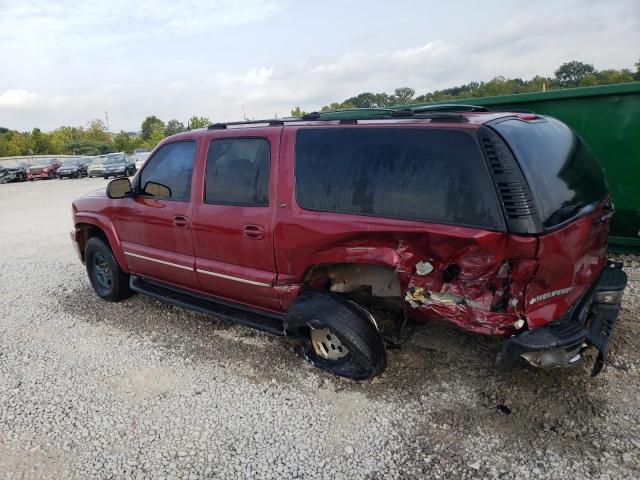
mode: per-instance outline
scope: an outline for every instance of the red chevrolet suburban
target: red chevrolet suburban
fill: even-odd
[[[398,111],[362,110],[310,114],[298,119],[213,124],[209,128],[176,134],[160,143],[132,181],[123,177],[73,202],[73,241],[98,296],[116,302],[137,292],[294,339],[301,354],[315,365],[339,375],[363,380],[383,372],[386,365],[386,332],[398,330],[409,320],[445,319],[467,332],[504,337],[497,363],[508,368],[521,358],[539,367],[566,366],[579,363],[585,350],[595,347],[597,354],[592,376],[603,368],[627,278],[620,263],[608,260],[605,253],[609,221],[614,211],[600,167],[590,150],[572,130],[558,120],[529,113],[487,111],[479,107],[452,106]]]

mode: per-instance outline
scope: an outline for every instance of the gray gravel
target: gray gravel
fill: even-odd
[[[288,341],[137,296],[117,305],[96,298],[69,242],[71,198],[106,184],[102,178],[0,185],[0,479],[215,478],[496,478],[603,479],[640,478],[640,335],[640,259],[624,256],[631,281],[606,371],[595,379],[589,378],[587,364],[571,370],[540,371],[527,367],[505,373],[491,367],[497,343],[435,323],[419,327],[404,349],[391,351],[387,373],[372,381],[358,383],[328,376],[296,357]]]

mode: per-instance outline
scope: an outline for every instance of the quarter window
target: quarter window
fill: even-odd
[[[234,138],[228,139],[214,140],[210,146],[207,160],[205,202],[211,204],[216,204],[250,206],[268,206],[270,162],[270,145],[267,140],[260,138]]]
[[[499,229],[505,228],[502,215],[488,170],[475,139],[471,134],[461,130],[390,128],[301,129],[297,134],[295,152],[296,195],[301,207],[311,210],[345,213]]]
[[[190,198],[193,167],[196,149],[196,143],[192,141],[179,142],[171,143],[164,146],[147,162],[140,176],[140,187],[143,193],[148,182],[151,182],[163,185],[169,188],[171,193],[169,200],[184,201],[188,201]]]

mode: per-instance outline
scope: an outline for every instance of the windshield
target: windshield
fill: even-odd
[[[70,167],[79,165],[79,162],[76,160],[66,160],[68,161],[64,161],[61,166],[64,167]]]
[[[37,159],[32,161],[32,166],[41,166],[48,165],[52,163],[52,160],[50,159]]]
[[[150,153],[151,152],[147,152],[145,153],[140,153],[137,157],[137,161],[139,162],[144,161],[149,157]]]
[[[105,157],[97,157],[92,163],[92,165],[100,165],[105,163],[106,159]]]
[[[577,215],[583,207],[603,199],[607,192],[607,187],[601,168],[589,147],[566,124],[546,116],[543,121],[528,122],[512,119],[497,123],[494,128],[507,140],[519,162],[533,194],[545,228],[554,227]]]
[[[111,157],[106,159],[105,164],[118,164],[126,162],[124,158],[119,156],[120,157]]]

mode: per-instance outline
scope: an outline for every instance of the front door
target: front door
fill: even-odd
[[[278,299],[273,287],[276,275],[273,236],[273,221],[274,197],[270,194],[271,172],[278,159],[280,129],[271,128],[264,137],[244,137],[235,132],[227,132],[228,138],[214,138],[209,145],[205,173],[203,197],[195,202],[192,217],[192,227],[197,274],[203,290],[208,293],[229,300],[274,311],[280,310]]]
[[[198,289],[199,285],[195,270],[195,262],[191,230],[191,216],[193,204],[191,200],[191,189],[196,151],[196,140],[169,143],[163,146],[150,158],[140,173],[134,186],[136,197],[119,200],[118,214],[114,220],[115,227],[120,238],[129,269],[131,273],[185,288]],[[159,189],[158,185],[168,187],[168,191],[164,189]]]

